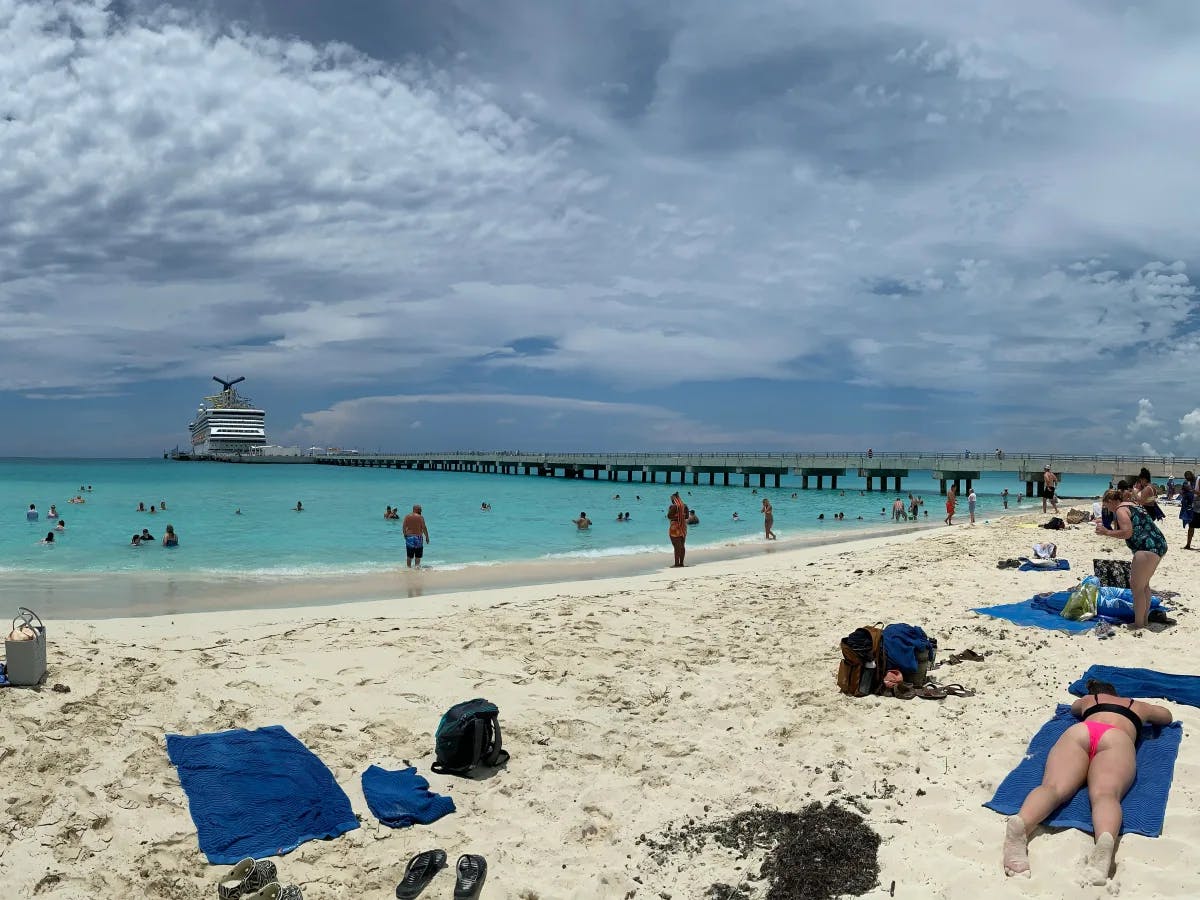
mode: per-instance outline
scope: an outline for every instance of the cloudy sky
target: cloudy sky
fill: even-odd
[[[0,421],[0,455],[149,455],[186,441],[186,421],[214,375],[247,377],[246,392],[267,409],[272,440],[375,448],[1036,449],[1200,454],[1200,332],[1194,276],[1200,260],[1200,170],[1193,158],[1200,132],[1200,3],[1014,0],[998,3],[896,2],[456,0],[214,0],[201,4],[0,0]]]

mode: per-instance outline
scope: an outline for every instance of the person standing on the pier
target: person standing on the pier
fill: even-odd
[[[666,514],[670,522],[668,533],[674,552],[674,562],[672,567],[685,567],[685,545],[687,532],[688,508],[677,491],[671,495],[671,504]]]
[[[420,504],[414,504],[411,513],[405,516],[402,526],[406,549],[406,567],[413,567],[415,558],[415,567],[420,568],[423,555],[423,548],[430,540],[429,535]]]
[[[1059,511],[1057,502],[1056,491],[1059,480],[1057,475],[1052,471],[1050,465],[1045,465],[1043,477],[1043,493],[1042,497],[1043,513],[1047,512],[1047,502],[1049,501],[1056,513]]]
[[[771,540],[777,539],[773,530],[773,508],[768,498],[763,498],[762,503],[762,511],[764,518],[764,522],[765,540]]]

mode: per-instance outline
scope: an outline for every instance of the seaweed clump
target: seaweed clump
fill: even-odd
[[[766,900],[828,900],[847,895],[860,896],[877,886],[879,873],[878,852],[880,837],[859,814],[835,803],[815,802],[795,813],[759,806],[713,823],[690,820],[683,825],[667,827],[660,840],[643,835],[638,841],[648,847],[652,857],[661,862],[669,855],[696,852],[711,841],[734,852],[742,860],[757,852],[765,852],[756,880],[767,881]],[[705,893],[707,900],[745,900],[752,895],[745,880],[737,885],[714,883]]]

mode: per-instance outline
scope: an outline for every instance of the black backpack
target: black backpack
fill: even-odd
[[[436,760],[431,767],[436,773],[467,776],[477,767],[496,767],[509,760],[509,754],[503,750],[501,731],[498,719],[499,710],[496,705],[483,699],[475,699],[456,704],[444,714],[435,732],[435,746]]]

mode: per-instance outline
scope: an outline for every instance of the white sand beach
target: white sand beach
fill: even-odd
[[[975,606],[1025,599],[1037,591],[1069,587],[1100,555],[1129,558],[1123,543],[1095,536],[1088,525],[1048,535],[1015,518],[845,544],[785,550],[673,570],[664,534],[663,570],[654,574],[323,607],[49,623],[51,670],[42,690],[0,690],[4,814],[0,828],[0,860],[8,896],[50,898],[213,898],[219,868],[205,863],[175,770],[166,758],[164,735],[281,724],[329,765],[363,823],[360,829],[275,859],[283,881],[300,884],[307,899],[390,897],[410,854],[431,848],[484,854],[491,865],[484,897],[530,900],[613,898],[703,898],[714,882],[736,885],[757,869],[762,853],[743,861],[719,846],[653,853],[643,841],[690,820],[715,820],[760,804],[788,811],[835,798],[861,811],[881,837],[879,896],[934,898],[1192,897],[1200,892],[1200,759],[1191,728],[1200,711],[1167,704],[1186,723],[1162,837],[1127,836],[1119,845],[1115,876],[1106,888],[1078,886],[1077,869],[1092,839],[1078,830],[1039,834],[1030,844],[1033,879],[1006,880],[999,864],[1004,818],[981,807],[1088,664],[1105,663],[1200,674],[1192,598],[1200,557],[1184,550],[1176,521],[1167,520],[1170,550],[1153,586],[1178,591],[1179,626],[1160,634],[1120,632],[1111,640],[1019,627],[969,612]],[[879,621],[916,623],[938,639],[942,658],[971,647],[987,659],[936,670],[939,680],[976,688],[977,696],[940,700],[844,697],[834,684],[839,639],[858,626]],[[498,703],[510,764],[486,781],[455,779],[430,773],[434,729],[447,706],[476,696]],[[367,810],[358,778],[370,764],[398,769],[409,759],[459,810],[428,827],[386,829]],[[1018,556],[1049,535],[1073,565],[1072,572],[1028,573],[996,569],[997,558]],[[423,896],[450,897],[453,872],[443,872]]]

